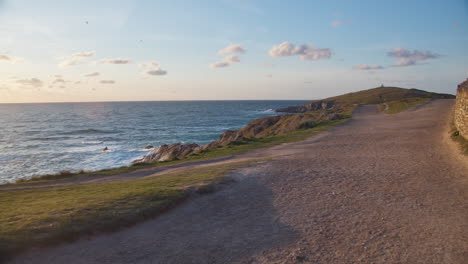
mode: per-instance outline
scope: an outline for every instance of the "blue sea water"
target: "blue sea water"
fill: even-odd
[[[158,101],[156,102],[119,102],[73,103],[19,104],[0,104],[0,183],[12,182],[18,179],[63,171],[96,170],[124,166],[148,153],[144,146],[151,145],[156,147],[162,144],[170,144],[178,142],[204,144],[216,139],[227,129],[239,129],[255,118],[277,114],[272,109],[305,103],[307,101]],[[103,151],[103,147],[108,147],[109,151]]]

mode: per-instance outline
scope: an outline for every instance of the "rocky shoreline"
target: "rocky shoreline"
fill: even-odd
[[[312,112],[296,114],[288,114],[259,118],[252,121],[242,128],[238,130],[228,130],[222,134],[218,139],[206,145],[190,144],[184,144],[178,143],[170,145],[162,145],[156,148],[150,153],[144,157],[133,162],[135,164],[168,161],[182,159],[191,155],[224,147],[233,144],[238,144],[245,143],[250,140],[271,136],[285,134],[300,129],[312,128],[324,121],[343,119],[343,115],[331,110],[333,103],[323,103],[325,108],[316,107]],[[288,112],[278,108],[277,112]]]

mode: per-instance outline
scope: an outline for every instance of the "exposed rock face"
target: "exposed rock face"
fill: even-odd
[[[309,111],[322,110],[327,110],[332,109],[336,106],[336,101],[334,100],[318,100],[320,101],[315,101],[299,106],[293,106],[285,108],[276,109],[275,112],[298,113],[304,113]]]
[[[201,152],[202,148],[197,144],[183,144],[177,143],[172,145],[162,145],[157,148],[149,154],[139,160],[134,161],[134,163],[140,163],[160,161],[167,161],[179,159],[187,156],[191,154]]]
[[[460,133],[464,138],[468,140],[468,79],[462,83],[458,85],[456,99],[456,104],[454,114],[454,121],[455,125]]]
[[[244,127],[236,131],[229,130],[222,134],[219,139],[212,142],[206,146],[207,149],[215,147],[224,146],[228,145],[234,142],[254,138],[259,138],[276,135],[279,135],[294,131],[298,129],[307,128],[311,128],[317,125],[321,121],[334,120],[342,118],[339,114],[325,111],[320,112],[300,114],[275,116],[260,118],[253,121]]]
[[[341,119],[341,115],[335,112],[323,110],[333,108],[333,102],[328,101],[324,101],[319,104],[310,104],[310,109],[314,109],[319,111],[296,114],[273,116],[260,118],[252,121],[244,127],[236,131],[230,130],[225,132],[216,140],[206,145],[200,146],[196,144],[186,144],[184,145],[179,143],[171,145],[163,145],[157,148],[148,155],[141,159],[133,163],[140,163],[160,161],[168,161],[177,159],[181,159],[189,155],[239,142],[254,138],[261,138],[276,135],[280,135],[300,129],[312,128],[322,121]]]

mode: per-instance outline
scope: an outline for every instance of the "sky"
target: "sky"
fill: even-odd
[[[313,0],[295,1],[202,0],[170,1],[96,1],[0,0],[0,103],[110,101],[194,100],[317,99],[380,86],[394,86],[455,94],[457,84],[468,78],[468,0],[360,1],[318,1]]]

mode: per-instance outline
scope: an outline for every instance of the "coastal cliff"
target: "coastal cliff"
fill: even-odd
[[[458,85],[457,91],[455,111],[454,112],[454,121],[455,125],[459,132],[461,136],[468,140],[468,79]]]
[[[188,156],[225,147],[231,145],[235,145],[247,143],[251,140],[256,139],[279,135],[283,135],[298,130],[312,128],[326,121],[350,118],[353,110],[359,105],[374,104],[384,104],[410,98],[447,99],[453,99],[454,95],[433,93],[415,89],[407,89],[395,87],[380,87],[375,88],[310,102],[303,105],[277,109],[275,111],[281,113],[288,113],[282,115],[265,117],[254,120],[239,130],[229,130],[225,132],[216,140],[208,144],[200,146],[196,144],[183,144],[163,145],[155,149],[153,152],[134,163],[146,163],[168,161],[182,159]]]
[[[141,159],[134,161],[134,163],[145,163],[167,161],[181,159],[190,155],[212,150],[234,144],[242,144],[247,142],[252,139],[285,134],[291,132],[301,129],[313,128],[321,122],[325,121],[343,119],[348,116],[332,111],[327,111],[321,110],[298,114],[279,115],[260,118],[252,121],[244,127],[238,130],[228,130],[222,134],[218,139],[208,144],[200,146],[196,144],[184,144],[162,145]]]

